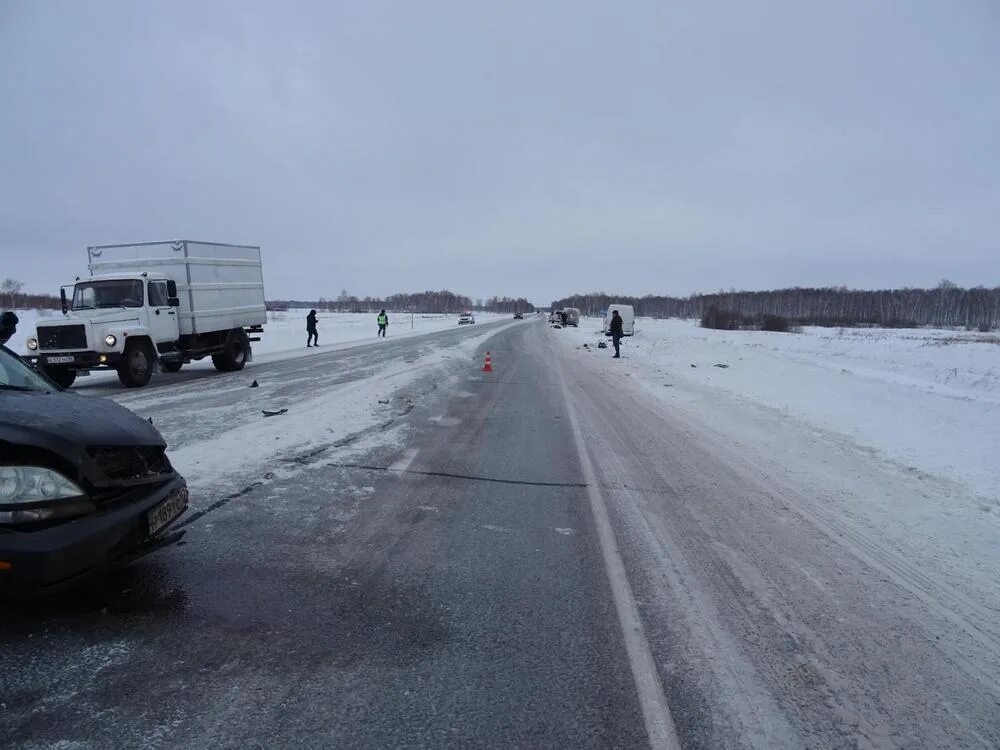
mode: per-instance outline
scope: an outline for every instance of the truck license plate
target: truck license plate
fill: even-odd
[[[75,360],[73,356],[50,356],[46,357],[46,364],[69,364],[74,362]]]
[[[188,489],[184,487],[172,493],[161,503],[148,512],[147,519],[150,537],[154,535],[179,516],[188,507]]]

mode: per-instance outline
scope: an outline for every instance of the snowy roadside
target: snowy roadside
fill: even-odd
[[[517,323],[512,323],[469,336],[454,346],[440,346],[412,361],[394,360],[378,371],[341,384],[322,383],[323,373],[317,374],[316,385],[296,391],[303,396],[290,395],[281,380],[271,377],[256,389],[239,388],[227,406],[200,412],[201,430],[195,440],[186,439],[186,420],[156,423],[171,444],[170,457],[176,468],[187,480],[195,497],[242,489],[250,466],[255,477],[286,478],[307,469],[306,463],[321,452],[324,460],[386,446],[401,445],[406,433],[399,420],[423,392],[418,386],[438,387],[451,382],[485,340]],[[129,408],[141,412],[148,405],[132,391],[124,399]],[[262,411],[282,412],[274,417],[263,417]],[[162,389],[151,397],[162,398]]]
[[[318,313],[318,328],[321,346],[316,350],[306,348],[305,318],[308,310],[268,312],[268,321],[260,341],[253,344],[254,358],[258,361],[272,361],[279,355],[289,352],[300,352],[301,356],[310,356],[327,350],[375,340],[376,323],[373,314]],[[452,328],[457,325],[458,315],[399,314],[391,313],[388,334],[389,339],[401,339]],[[19,320],[17,333],[6,346],[19,354],[27,354],[26,340],[35,335],[35,327],[40,319],[62,317],[58,311],[23,310],[17,312]],[[512,316],[492,313],[476,313],[477,324],[507,319]],[[210,360],[202,360],[187,367],[212,367]]]
[[[821,431],[836,434],[905,467],[960,483],[995,504],[1000,503],[1000,471],[995,470],[1000,442],[1000,346],[995,335],[939,330],[833,329],[808,328],[801,334],[713,331],[700,328],[692,321],[639,319],[637,336],[624,342],[622,369],[663,397],[665,388],[687,385],[725,393],[737,399],[764,406]],[[580,328],[564,332],[575,345],[593,347],[601,338],[598,319],[583,319]]]

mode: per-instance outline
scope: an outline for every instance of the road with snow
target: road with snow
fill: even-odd
[[[231,376],[196,370],[161,376],[144,391],[123,391],[107,379],[81,383],[80,394],[111,396],[158,424],[194,491],[185,541],[114,574],[101,587],[57,600],[5,609],[0,620],[0,747],[426,747],[987,748],[1000,746],[1000,609],[995,598],[975,594],[955,568],[890,542],[861,505],[947,495],[948,484],[890,469],[878,457],[780,415],[687,383],[640,383],[637,370],[536,319],[258,362]],[[488,348],[496,370],[479,369]],[[288,410],[268,419],[261,410]]]

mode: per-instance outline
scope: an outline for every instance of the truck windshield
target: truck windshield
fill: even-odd
[[[29,391],[50,392],[54,390],[54,386],[26,363],[5,347],[0,346],[0,390]]]
[[[120,280],[92,281],[76,283],[74,291],[72,309],[78,310],[119,307],[134,308],[143,306],[143,283],[139,280],[124,279]]]

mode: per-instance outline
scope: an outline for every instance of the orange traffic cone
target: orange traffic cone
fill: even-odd
[[[490,352],[487,352],[485,358],[485,363],[483,369],[484,372],[493,372],[492,363]]]

